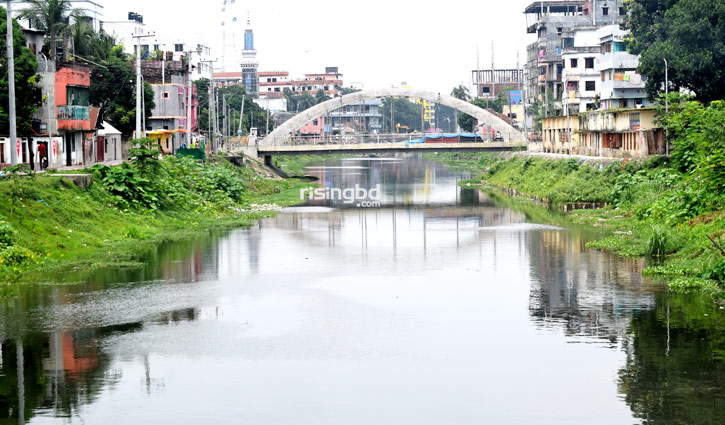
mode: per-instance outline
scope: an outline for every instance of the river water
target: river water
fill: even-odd
[[[150,265],[139,271],[99,271],[89,275],[66,275],[73,284],[28,287],[18,298],[0,301],[0,423],[153,424],[708,424],[725,424],[725,325],[722,309],[704,297],[669,294],[662,285],[641,278],[642,261],[622,259],[584,247],[591,234],[587,229],[552,227],[536,208],[507,207],[499,198],[455,186],[468,175],[415,157],[402,159],[343,159],[317,164],[308,170],[327,188],[381,187],[380,205],[364,208],[341,201],[311,201],[246,229],[210,233],[207,237],[163,245],[144,254]]]

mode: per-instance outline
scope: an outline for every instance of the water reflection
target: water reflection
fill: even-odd
[[[355,208],[337,203],[311,202],[240,231],[216,232],[188,241],[174,242],[147,249],[148,267],[142,270],[108,270],[64,276],[78,285],[26,288],[21,297],[0,302],[0,423],[101,423],[114,416],[122,423],[403,423],[519,423],[542,424],[583,423],[716,424],[723,413],[725,342],[723,313],[708,300],[669,294],[658,284],[641,278],[641,263],[585,249],[588,233],[541,224],[529,212],[504,206],[489,195],[455,186],[465,175],[413,157],[400,161],[342,160],[339,168],[317,168],[322,183],[341,187],[384,184],[382,208]]]

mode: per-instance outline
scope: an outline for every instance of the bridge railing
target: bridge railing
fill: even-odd
[[[323,145],[367,144],[389,144],[410,142],[421,139],[426,136],[432,136],[441,135],[441,133],[433,134],[429,133],[425,134],[415,133],[395,134],[365,134],[343,135],[327,135],[323,136],[313,135],[289,135],[286,139],[275,142],[272,146],[300,146]],[[503,134],[486,136],[476,141],[481,143],[496,142],[511,142],[513,139],[513,135]],[[455,143],[448,140],[447,143]],[[472,141],[468,140],[465,142],[469,143]],[[450,133],[442,133],[447,135]]]

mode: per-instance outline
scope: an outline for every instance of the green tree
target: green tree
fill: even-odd
[[[646,89],[651,99],[656,97],[664,85],[665,77],[665,68],[664,59],[668,60],[669,70],[668,80],[673,91],[683,88],[689,89],[697,95],[698,99],[704,102],[725,98],[725,16],[725,2],[708,0],[634,0],[625,4],[629,13],[625,26],[630,31],[629,52],[640,56],[638,71],[647,78]]]
[[[38,80],[36,73],[38,63],[31,51],[26,46],[26,41],[17,22],[13,19],[13,37],[15,73],[16,105],[16,122],[18,134],[29,134],[31,130],[32,116],[42,102],[42,95],[41,90],[37,85]],[[3,71],[0,75],[0,133],[9,134],[9,111],[8,76],[7,72],[8,64],[6,36],[0,38],[0,67]],[[0,6],[0,32],[5,35],[7,31],[6,10]]]
[[[453,88],[451,93],[451,97],[452,96],[460,100],[467,101],[471,98],[468,88],[462,85]]]
[[[242,104],[242,99],[244,99],[244,117],[242,117],[242,122],[243,134],[249,134],[250,127],[255,127],[261,129],[260,134],[263,134],[266,126],[266,113],[265,109],[257,104],[252,97],[249,96],[242,85],[232,85],[219,89],[218,95],[219,105],[218,104],[219,117],[218,128],[222,130],[222,119],[223,115],[222,98],[225,97],[227,105],[231,108],[232,114],[232,118],[230,121],[231,133],[235,135],[239,125],[239,115]],[[270,127],[272,124],[272,120],[270,120]]]
[[[462,131],[467,132],[474,132],[473,124],[474,118],[467,114],[461,113],[458,117],[458,124]],[[486,109],[487,105],[486,100],[482,99],[473,99],[470,103],[481,108]]]
[[[315,105],[316,104],[315,99],[307,90],[298,96],[297,103],[297,110],[300,112],[305,110]]]
[[[198,94],[198,123],[200,131],[207,131],[209,128],[210,113],[209,115],[209,96],[208,96],[210,81],[208,78],[201,78],[193,83]]]
[[[421,131],[421,125],[422,105],[414,103],[406,98],[396,98],[392,104],[394,105],[394,122],[390,123],[391,102],[390,98],[384,98],[382,107],[383,123],[383,128],[394,133],[396,132],[396,125],[405,126],[412,130]]]
[[[45,31],[50,38],[50,50],[51,58],[57,58],[57,40],[59,35],[65,35],[70,26],[68,16],[71,15],[77,20],[84,15],[83,11],[77,8],[73,9],[71,0],[27,0],[29,6],[21,11],[20,17],[30,20],[35,28]]]
[[[284,88],[283,90],[283,94],[287,102],[287,111],[289,112],[293,112],[297,110],[297,98],[292,91],[288,88]]]
[[[316,94],[315,96],[315,100],[316,104],[319,104],[326,101],[331,99],[330,96],[326,95],[324,90],[323,89],[319,89]]]
[[[135,85],[136,80],[134,68],[129,56],[123,52],[123,46],[118,45],[112,48],[107,59],[92,68],[91,76],[90,99],[91,104],[100,107],[100,113],[101,119],[109,121],[122,132],[123,138],[129,138],[135,129],[136,109]],[[147,120],[151,115],[155,107],[153,90],[150,84],[144,83],[145,113]]]
[[[73,41],[73,54],[95,62],[100,62],[108,59],[116,42],[113,36],[108,34],[102,29],[96,32],[86,20],[80,19],[70,26],[69,30]]]

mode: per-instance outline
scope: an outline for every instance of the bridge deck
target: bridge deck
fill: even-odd
[[[526,143],[518,142],[447,143],[420,143],[407,145],[404,141],[394,143],[372,143],[350,144],[316,144],[294,145],[258,145],[258,152],[259,156],[272,155],[321,154],[335,153],[386,152],[396,153],[401,152],[451,151],[455,152],[476,151],[508,151],[522,149],[526,149]]]

